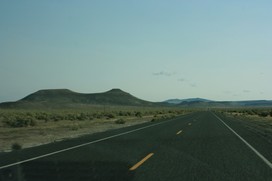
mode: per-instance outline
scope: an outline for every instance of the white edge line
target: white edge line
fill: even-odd
[[[220,118],[216,115],[217,114],[211,113],[218,119],[231,131],[242,141],[258,156],[260,158],[272,169],[272,163],[268,160],[260,153],[252,146],[244,139],[237,133],[231,128]]]
[[[57,151],[42,155],[28,159],[20,161],[6,165],[0,167],[0,170],[6,168],[20,164],[35,160],[46,157],[60,153],[71,150],[88,145],[96,143],[107,140],[113,138],[117,137],[131,133],[135,132],[151,127],[156,126],[162,124],[168,123],[168,122],[176,120],[180,118],[180,117],[172,119],[165,121],[158,123],[154,124],[139,128],[125,132],[110,136],[96,140],[82,144],[71,147],[64,149],[59,150]],[[186,116],[185,114],[184,116]]]

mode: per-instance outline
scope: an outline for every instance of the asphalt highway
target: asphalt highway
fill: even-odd
[[[27,181],[72,181],[99,180],[120,181],[124,180],[129,181],[153,181],[163,180],[208,181],[218,180],[223,181],[238,181],[242,180],[249,181],[272,181],[272,144],[265,139],[252,132],[232,118],[227,118],[220,114],[208,111],[204,112],[198,112],[159,122],[152,122],[143,124],[86,136],[75,139],[63,141],[41,146],[8,153],[0,153],[0,181],[18,180]]]

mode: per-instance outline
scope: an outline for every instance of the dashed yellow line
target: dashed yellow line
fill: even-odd
[[[176,133],[178,135],[182,133],[182,130],[181,130]]]
[[[133,171],[135,170],[140,166],[147,160],[155,154],[153,153],[151,153],[149,154],[140,161],[133,166],[128,170]]]

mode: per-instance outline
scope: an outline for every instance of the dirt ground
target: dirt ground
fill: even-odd
[[[22,128],[6,128],[0,127],[0,152],[6,152],[11,151],[12,145],[16,143],[22,146],[22,148],[26,148],[40,145],[58,141],[65,139],[73,138],[81,136],[87,134],[91,134],[99,132],[102,132],[107,130],[120,128],[148,122],[152,120],[152,116],[148,116],[141,118],[129,118],[125,120],[125,124],[115,124],[116,119],[103,120],[81,121],[60,121],[49,124],[47,123],[40,123],[38,126]]]

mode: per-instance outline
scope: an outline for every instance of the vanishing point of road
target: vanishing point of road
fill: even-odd
[[[81,180],[130,181],[157,181],[161,180],[170,181],[180,180],[191,181],[206,181],[241,181],[272,181],[272,144],[262,137],[251,131],[244,126],[237,123],[234,118],[230,118],[220,114],[207,111],[193,113],[175,118],[158,122],[151,122],[116,130],[112,130],[82,137],[12,152],[0,154],[0,181],[11,181],[15,180],[30,181],[77,181]]]

